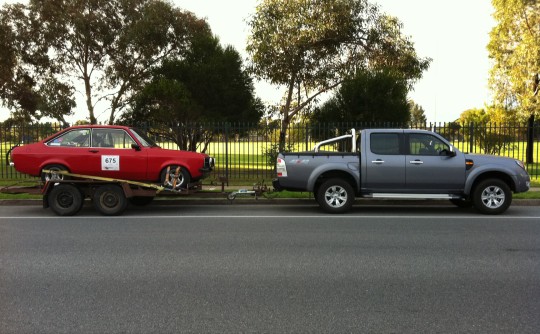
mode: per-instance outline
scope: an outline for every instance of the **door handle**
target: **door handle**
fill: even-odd
[[[89,152],[93,153],[97,153],[100,151],[98,150],[92,149],[90,150],[89,151]]]
[[[383,160],[379,159],[376,160],[371,162],[374,164],[382,164],[385,162]]]
[[[414,164],[418,165],[423,164],[423,161],[419,160],[413,160],[415,161],[410,161],[410,164]]]

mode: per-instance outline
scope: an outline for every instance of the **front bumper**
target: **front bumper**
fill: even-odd
[[[202,173],[202,177],[200,178],[204,178],[208,177],[213,170],[215,166],[215,159],[212,157],[208,157],[207,155],[204,160],[204,164],[203,168],[201,168],[198,170]]]

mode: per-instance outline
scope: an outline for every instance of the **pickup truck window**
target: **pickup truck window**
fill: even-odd
[[[437,156],[444,150],[450,151],[450,147],[445,143],[438,138],[434,136],[427,134],[409,134],[409,151],[411,155]]]
[[[371,152],[375,154],[386,155],[400,155],[400,147],[399,134],[395,133],[372,133],[370,137],[370,148]]]

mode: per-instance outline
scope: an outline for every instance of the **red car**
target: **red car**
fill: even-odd
[[[177,188],[185,188],[189,183],[207,177],[214,167],[214,159],[205,154],[187,151],[162,149],[143,132],[135,128],[123,126],[92,125],[70,127],[51,136],[39,142],[13,148],[11,155],[11,164],[17,171],[34,176],[40,176],[45,180],[51,177],[41,171],[46,170],[66,170],[72,173],[146,182],[159,182],[166,186],[172,186],[177,166],[181,167],[180,172],[175,184]]]

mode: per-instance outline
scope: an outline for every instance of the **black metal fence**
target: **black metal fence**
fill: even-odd
[[[210,180],[217,180],[221,177],[225,177],[231,182],[253,182],[270,181],[274,176],[274,165],[278,150],[279,130],[277,123],[263,124],[233,123],[179,124],[145,124],[137,126],[146,130],[153,139],[163,148],[174,149],[189,149],[204,152],[216,158],[216,169]],[[531,150],[533,161],[526,164],[527,168],[533,179],[538,179],[540,172],[540,122],[531,128],[524,124],[481,124],[435,123],[408,125],[389,123],[356,123],[306,124],[291,124],[286,136],[285,151],[310,151],[318,141],[344,134],[352,128],[358,129],[373,128],[408,128],[432,130],[442,135],[461,151],[505,156],[527,161],[527,138],[534,139]],[[9,166],[8,151],[15,145],[36,142],[60,130],[60,126],[48,123],[18,125],[14,124],[0,124],[0,179],[21,179],[29,177],[19,174]]]

